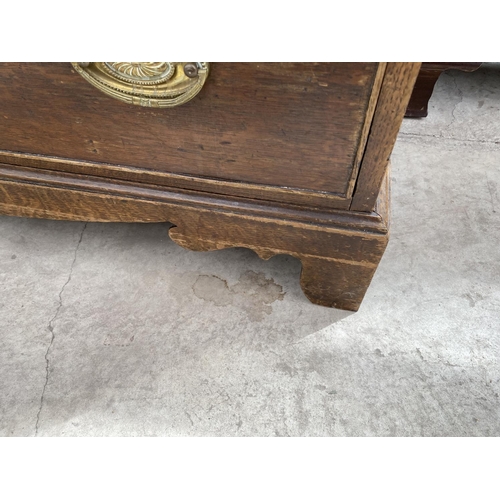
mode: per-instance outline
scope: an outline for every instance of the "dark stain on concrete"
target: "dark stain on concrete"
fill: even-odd
[[[264,319],[265,315],[271,314],[272,310],[271,304],[278,300],[283,300],[285,294],[281,285],[275,283],[273,279],[269,279],[265,277],[264,273],[257,273],[253,271],[247,271],[240,276],[237,283],[231,286],[225,280],[213,275],[203,275],[199,276],[193,286],[193,291],[197,297],[221,307],[231,305],[244,310],[252,321],[260,321]]]
[[[127,347],[134,342],[135,335],[130,335],[125,332],[112,332],[114,333],[109,333],[106,337],[104,341],[104,345],[108,346],[123,347]]]
[[[218,306],[226,306],[233,303],[233,295],[226,281],[216,276],[200,275],[193,286],[193,291],[198,298],[211,302]]]
[[[286,363],[282,362],[280,362],[275,365],[276,369],[282,372],[287,374],[291,377],[296,376],[297,372],[296,368],[290,366]]]
[[[481,294],[473,292],[469,292],[471,293],[466,293],[461,296],[466,299],[469,303],[470,308],[475,307],[476,303],[484,299],[484,298]]]

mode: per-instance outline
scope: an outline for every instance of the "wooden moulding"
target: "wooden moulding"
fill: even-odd
[[[290,202],[298,205],[309,206],[316,206],[322,208],[348,209],[351,201],[343,196],[332,193],[324,193],[304,189],[300,190],[283,187],[261,185],[217,179],[204,178],[182,174],[149,170],[133,167],[45,156],[34,154],[5,151],[0,151],[0,163],[15,165],[43,170],[52,170],[85,175],[89,174],[99,178],[103,177],[132,182],[143,183],[181,190],[193,190],[207,192],[217,195],[234,196],[250,199],[262,199],[277,202]]]
[[[115,222],[169,222],[175,225],[168,231],[171,238],[182,247],[197,251],[208,251],[232,247],[245,247],[254,250],[263,260],[279,254],[288,254],[300,259],[302,264],[301,285],[305,294],[312,303],[354,311],[358,309],[388,242],[388,190],[382,187],[377,205],[379,212],[359,213],[341,211],[319,212],[287,207],[277,204],[263,204],[204,195],[194,192],[168,190],[145,184],[137,184],[73,174],[65,174],[2,164],[0,168],[0,214],[15,216],[84,221]]]

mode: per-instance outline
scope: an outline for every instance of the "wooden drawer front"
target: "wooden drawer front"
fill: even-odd
[[[206,85],[192,101],[172,109],[159,109],[130,105],[111,98],[89,84],[67,63],[5,63],[0,65],[0,150],[144,169],[150,171],[198,178],[201,186],[206,179],[207,192],[215,188],[213,178],[255,188],[261,198],[276,198],[275,192],[282,192],[281,199],[293,201],[295,192],[322,192],[332,206],[341,206],[334,200],[347,200],[361,155],[357,154],[371,119],[369,110],[375,103],[382,71],[378,63],[213,63]],[[58,161],[52,168],[78,170],[76,165]],[[104,165],[92,174],[110,176]],[[10,162],[3,154],[2,162]]]

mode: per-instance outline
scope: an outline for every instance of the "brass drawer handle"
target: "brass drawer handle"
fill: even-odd
[[[75,70],[90,83],[108,95],[127,103],[149,107],[170,108],[186,103],[199,93],[208,77],[209,63],[202,62],[188,63],[156,62],[91,62],[89,63],[72,63]]]

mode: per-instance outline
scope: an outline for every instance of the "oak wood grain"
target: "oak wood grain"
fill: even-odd
[[[412,90],[420,68],[420,63],[388,63],[382,87],[373,119],[371,131],[358,176],[355,190],[350,209],[357,211],[370,211],[374,209],[382,182],[385,177],[390,155],[394,146]]]
[[[182,204],[213,210],[222,210],[235,211],[249,217],[255,217],[262,215],[269,217],[273,215],[280,219],[298,223],[311,223],[329,226],[333,224],[340,230],[354,228],[371,232],[386,232],[381,216],[377,213],[354,213],[343,210],[321,210],[286,205],[270,202],[263,203],[257,200],[243,200],[236,196],[217,195],[191,190],[167,188],[153,184],[140,183],[69,173],[44,170],[0,163],[0,179],[9,182],[12,190],[16,191],[18,184],[31,184],[59,188],[51,193],[58,197],[54,202],[60,202],[64,190],[87,191],[107,195],[122,196],[152,201]],[[145,222],[134,218],[137,214],[109,212],[103,215],[94,213],[94,206],[90,205],[84,212],[89,221],[112,222]],[[32,204],[36,202],[28,197],[24,200],[18,198],[17,203]],[[82,206],[75,210],[75,220],[81,220]],[[7,189],[3,196],[10,197]],[[66,207],[64,213],[69,212],[71,207]]]
[[[162,110],[129,105],[107,96],[89,84],[66,63],[1,63],[0,68],[0,93],[2,100],[0,119],[0,150],[29,153],[104,163],[193,176],[323,192],[346,197],[379,63],[214,63],[204,88],[192,101],[176,108]]]
[[[34,168],[42,170],[80,174],[128,181],[140,184],[146,183],[178,189],[185,189],[229,196],[236,196],[252,200],[267,200],[324,209],[348,209],[351,201],[345,197],[337,196],[332,194],[303,189],[279,188],[275,186],[258,185],[242,182],[204,178],[186,175],[155,171],[131,167],[78,160],[70,160],[33,154],[19,153],[7,151],[0,151],[0,163]]]

